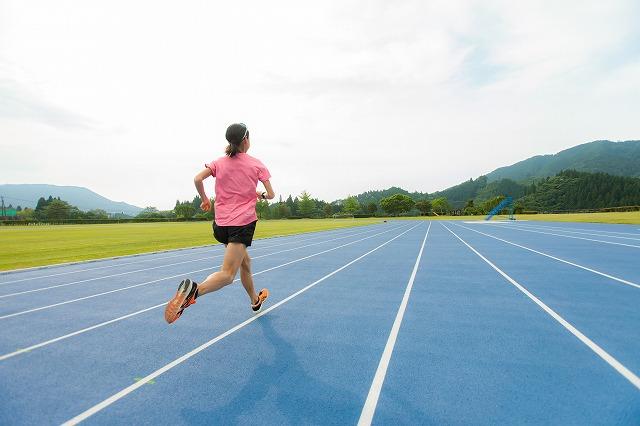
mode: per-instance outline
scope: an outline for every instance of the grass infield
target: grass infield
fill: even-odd
[[[197,246],[218,243],[213,239],[211,222],[171,222],[169,223],[145,223],[33,226],[8,226],[0,227],[0,238],[2,242],[0,254],[0,270],[6,270],[94,259]],[[383,219],[374,218],[370,219],[329,219],[273,220],[259,221],[256,230],[255,239],[379,223]]]
[[[168,223],[139,223],[88,225],[9,226],[0,227],[0,238],[2,242],[0,254],[0,271],[78,261],[197,246],[218,243],[212,238],[211,222],[172,222]],[[381,222],[385,218],[366,218],[364,219],[312,219],[290,220],[259,220],[255,235],[255,239],[364,225]],[[537,221],[584,222],[623,224],[640,224],[640,212],[614,212],[606,213],[553,214],[517,215],[515,219]],[[431,216],[419,218],[411,217],[392,219],[455,220],[483,220],[484,216]]]

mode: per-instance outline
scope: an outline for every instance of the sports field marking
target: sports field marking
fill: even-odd
[[[566,329],[570,332],[613,368],[640,391],[640,378],[632,372],[616,359],[595,343],[534,295],[499,268],[470,245],[444,224],[440,224],[445,228],[509,282],[515,287],[523,293]]]
[[[180,274],[170,276],[137,284],[87,296],[66,301],[35,308],[1,316],[0,315],[0,320],[18,316],[72,303],[97,297],[147,285],[174,278],[183,277],[188,274],[192,274],[200,272],[207,271],[219,268],[222,265],[218,265],[197,270],[184,272]],[[299,259],[302,260],[312,257],[344,247],[395,230],[402,227],[396,227],[349,243],[316,253],[316,254]],[[252,258],[255,259],[270,256],[284,252],[299,249],[299,247],[297,248],[289,249],[254,257]]]
[[[154,260],[159,260],[193,255],[193,253],[184,253],[171,256],[160,257],[153,259],[145,259],[137,261],[96,267],[45,275],[18,279],[10,281],[0,282],[0,286],[22,282],[73,274],[97,270],[112,268],[147,262]],[[19,274],[19,273],[32,271],[38,269],[49,269],[55,267],[75,266],[78,263],[71,263],[69,264],[57,264],[49,266],[36,267],[25,270],[21,269],[2,271],[2,275]],[[95,259],[81,263],[95,263],[105,261],[117,260],[119,257],[113,258]],[[197,248],[212,247],[216,247],[213,244],[208,246],[201,246]],[[133,256],[139,256],[148,255],[145,252],[144,254],[132,255]]]
[[[152,261],[188,256],[193,256],[194,252],[176,254],[162,257],[153,257],[155,254],[179,251],[196,250],[210,248],[224,248],[223,244],[207,244],[209,245],[196,246],[192,247],[143,253],[137,254],[112,257],[75,262],[42,266],[38,267],[3,271],[0,271],[0,276],[33,271],[39,269],[49,269],[77,265],[84,263],[94,263],[122,259],[130,257],[135,257],[150,256],[148,258],[130,262],[102,266],[52,274],[19,279],[10,281],[0,282],[0,286],[21,282],[72,274],[103,269],[113,268]],[[256,247],[253,249],[264,249],[276,247],[297,242],[297,238],[292,241],[263,247]],[[326,237],[328,235],[317,235],[305,239],[305,241]],[[311,233],[304,233],[284,237],[299,237],[301,238]],[[270,239],[283,238],[282,236],[268,238]],[[257,241],[264,241],[269,239],[258,239]],[[330,230],[319,232],[332,232]],[[359,233],[353,233],[350,235],[356,235]]]
[[[602,233],[614,234],[623,235],[640,236],[640,233],[612,231],[581,228],[569,228],[577,231],[584,231]],[[539,223],[539,222],[534,225],[532,222],[526,225],[531,226],[536,226],[541,229],[554,229],[563,230],[568,228],[563,228],[559,227],[549,226]],[[521,222],[518,219],[516,222],[517,223]],[[607,235],[601,235],[604,236],[609,236]]]
[[[134,380],[134,381],[138,382],[136,381],[139,381],[143,379],[140,377],[135,377]],[[151,380],[146,383],[148,384],[153,384],[157,383],[153,380]]]
[[[630,281],[607,274],[588,267],[571,262],[537,250],[525,246],[500,238],[496,236],[479,231],[462,225],[456,224],[456,226],[461,227],[486,236],[506,243],[529,251],[555,260],[567,264],[599,275],[636,288],[640,288],[640,285]]]
[[[284,304],[313,287],[388,244],[421,224],[418,224],[406,230],[394,237],[319,279],[308,285],[279,302],[221,334],[157,370],[148,375],[137,382],[127,387],[71,419],[63,423],[63,426],[75,425],[86,419],[126,396],[141,387],[146,383],[156,378],[204,350],[212,345],[242,328]]]
[[[370,425],[373,419],[381,390],[385,379],[388,367],[395,345],[399,331],[417,272],[431,225],[430,221],[426,232],[409,280],[403,296],[382,355],[380,360],[364,405],[358,423],[359,426],[366,426]]]
[[[473,224],[510,224],[515,222],[512,220],[485,220],[477,219],[479,220],[464,221],[464,223]],[[525,222],[528,220],[518,220],[518,222]]]
[[[160,304],[134,312],[111,320],[107,321],[58,337],[21,349],[0,356],[0,362],[5,360],[31,351],[69,338],[113,323],[118,322],[143,313],[166,305],[166,302]]]
[[[37,292],[49,290],[78,284],[110,278],[136,273],[141,272],[189,263],[191,263],[223,257],[224,253],[219,255],[209,256],[201,258],[168,264],[147,268],[130,271],[114,274],[75,281],[68,283],[61,284],[18,292],[0,295],[0,299],[22,295]]]
[[[562,232],[582,235],[586,235],[600,237],[604,237],[620,239],[631,240],[636,241],[640,241],[640,236],[636,237],[637,238],[613,235],[599,234],[590,232],[574,231],[567,229],[552,227],[538,227],[530,225],[512,225],[515,227],[519,227],[525,229],[535,229],[533,230],[549,229],[554,230],[558,232]]]
[[[46,287],[28,290],[2,295],[0,295],[0,299],[53,289],[104,279],[163,268],[183,264],[216,259],[224,256],[224,253],[214,255],[209,255],[205,257],[174,263],[170,263],[152,267],[125,272],[80,280],[68,283],[59,284]],[[375,229],[357,233],[353,233],[346,236],[336,237],[331,239],[283,250],[271,254],[276,254],[312,246],[343,239],[358,235],[366,234],[375,231]],[[262,250],[289,244],[290,242],[266,247],[257,247],[253,250]]]
[[[165,302],[110,320],[55,338],[24,348],[0,356],[0,362],[13,357],[57,342],[92,330],[106,326],[113,323],[118,322],[161,307],[166,306],[166,300]],[[351,244],[351,243],[338,247],[291,261],[253,273],[253,276],[259,275],[310,258]],[[385,231],[386,232],[403,228],[401,227],[396,227],[391,230]],[[240,281],[240,278],[236,278],[234,282]]]
[[[581,237],[566,235],[527,229],[516,227],[518,226],[511,225],[507,227],[503,226],[500,224],[495,224],[493,225],[505,229],[514,229],[520,231],[535,233],[550,235],[559,236],[559,237],[575,239],[583,240],[602,243],[607,244],[623,246],[635,248],[640,248],[640,245],[634,245],[622,243],[600,240]]]

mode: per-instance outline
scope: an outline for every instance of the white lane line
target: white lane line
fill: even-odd
[[[18,292],[0,295],[0,299],[6,298],[43,291],[79,284],[104,279],[127,275],[130,274],[147,271],[173,266],[213,259],[222,257],[225,255],[223,254],[213,256],[200,258],[157,266],[153,267],[130,271],[114,274],[75,281],[68,283],[61,284],[40,288]]]
[[[539,223],[533,225],[534,222],[529,221],[528,226],[535,226],[539,229],[553,229],[562,230],[569,229],[577,231],[583,231],[594,232],[614,234],[623,235],[630,235],[638,237],[640,236],[640,233],[626,232],[609,231],[603,230],[598,230],[582,228],[563,228],[551,226],[543,225]],[[517,224],[520,221],[516,221]],[[604,236],[609,236],[607,235],[601,235]]]
[[[441,224],[445,228],[502,276],[510,283],[518,289],[576,337],[597,355],[601,358],[639,390],[640,390],[640,378],[633,373],[616,359],[599,346],[539,299],[525,288],[504,272],[470,245],[445,225]]]
[[[166,302],[143,309],[117,318],[94,325],[62,336],[38,343],[28,347],[0,356],[0,361],[3,361],[21,354],[29,352],[34,350],[57,342],[105,326],[143,313],[166,305]]]
[[[409,280],[402,300],[398,310],[387,341],[376,371],[358,422],[359,426],[371,425],[379,397],[386,375],[388,367],[394,348],[403,318],[420,262],[431,225],[430,221],[426,232],[411,275]]]
[[[186,275],[215,269],[221,265],[216,265],[218,266],[200,269],[162,278],[108,291],[87,296],[66,301],[35,308],[1,316],[0,315],[0,320],[6,319],[22,315],[76,302],[93,298],[126,290],[139,287],[145,285],[156,283],[162,281],[179,277],[183,277]],[[392,231],[398,229],[398,227],[396,227],[346,244],[332,248],[304,258],[305,259],[343,247]],[[299,248],[292,248],[294,249],[289,249],[254,257],[253,259],[265,257],[287,251],[297,250]]]
[[[216,244],[207,244],[205,245],[154,251],[99,258],[45,265],[0,271],[0,277],[4,277],[19,274],[27,273],[42,270],[56,270],[86,264],[95,264],[124,259],[153,256],[161,254],[182,251],[197,250],[209,248],[215,248]],[[120,265],[109,265],[98,267],[60,273],[26,278],[13,281],[4,282],[0,282],[0,285],[11,284],[15,282],[25,281],[53,276],[64,275],[91,270],[115,267]],[[191,255],[194,253],[186,253],[173,256],[167,256],[167,258]],[[129,264],[142,263],[150,259],[142,259]]]
[[[147,262],[194,255],[193,252],[161,257],[152,257],[157,253],[164,253],[179,250],[198,250],[208,248],[223,248],[223,244],[211,244],[209,245],[197,246],[188,248],[167,250],[158,252],[146,253],[131,255],[120,256],[109,258],[88,260],[86,263],[91,263],[103,261],[116,260],[127,257],[144,256],[148,256],[148,258],[136,261],[96,267],[39,276],[19,279],[10,281],[0,282],[0,286],[8,285],[21,282],[72,274],[118,267]],[[294,234],[290,236],[289,241],[277,244],[266,246],[257,246],[253,249],[267,249],[289,244],[296,243],[298,239],[304,239],[301,237],[308,234],[304,233],[302,234]],[[62,264],[52,265],[52,267],[72,266],[83,262],[73,262],[69,264]],[[313,240],[329,236],[325,234],[306,238],[305,241]],[[14,273],[14,271],[2,271],[3,274],[9,274]],[[272,237],[274,238],[287,238],[287,236]],[[349,235],[356,235],[359,233],[346,234]],[[264,241],[268,239],[255,240],[257,241]],[[16,274],[22,270],[15,270]],[[328,233],[331,231],[319,231]]]
[[[166,305],[166,302],[153,306],[110,320],[98,324],[55,338],[24,348],[0,356],[0,361],[25,353],[74,336],[117,322],[133,317],[146,312]],[[287,266],[320,254],[326,253],[328,251],[324,251],[319,253],[308,256],[291,261],[253,273],[253,276],[259,275],[277,269]],[[335,250],[345,246],[341,246],[330,250],[329,251]],[[391,230],[396,230],[403,227],[396,227]],[[239,277],[233,281],[236,282],[240,281]]]
[[[98,270],[118,267],[158,260],[188,256],[193,256],[195,253],[183,253],[175,255],[155,258],[150,257],[142,260],[111,265],[102,266],[58,273],[20,279],[2,282],[0,282],[0,286],[8,285],[16,283],[54,277]],[[211,245],[210,247],[215,248],[216,246]],[[144,254],[140,254],[141,257]]]
[[[607,274],[585,266],[571,262],[537,250],[500,238],[496,236],[479,231],[462,225],[456,224],[456,226],[461,227],[486,236],[506,243],[529,251],[555,260],[593,273],[614,280],[623,284],[638,288],[640,288],[640,285],[630,281]]]
[[[120,391],[64,423],[63,426],[75,425],[86,419],[126,396],[141,387],[145,384],[206,349],[212,345],[256,320],[320,283],[393,241],[421,224],[412,227],[344,265],[310,284],[267,309],[237,325],[189,352],[143,378],[135,383]]]
[[[512,225],[507,226],[503,226],[500,224],[491,224],[504,229],[514,229],[520,231],[551,235],[567,238],[583,240],[602,243],[607,244],[623,246],[635,248],[640,248],[640,245],[634,245],[608,241],[586,238],[582,237],[572,236],[540,231],[520,228]]]
[[[22,291],[8,294],[0,295],[0,299],[49,290],[94,281],[147,271],[178,265],[208,260],[223,257],[225,253],[222,253],[217,255],[204,257],[180,262],[165,264],[157,266],[114,274],[80,280],[68,283],[59,284],[46,287]],[[332,238],[332,239],[296,247],[292,249],[288,249],[273,253],[271,254],[276,254],[297,249],[339,240],[362,234],[373,232],[372,229],[357,233],[352,233],[346,236],[336,237]],[[284,243],[265,247],[256,247],[256,250],[269,249],[271,248],[291,244],[289,243]]]
[[[517,228],[539,230],[552,230],[557,232],[561,232],[582,235],[586,235],[596,237],[603,237],[621,239],[636,241],[640,241],[640,234],[637,238],[628,237],[613,235],[599,234],[591,232],[585,232],[569,230],[569,229],[550,227],[543,227],[527,225],[516,224],[512,224],[511,227]]]

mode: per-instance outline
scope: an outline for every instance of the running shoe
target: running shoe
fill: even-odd
[[[260,312],[261,309],[264,301],[268,298],[269,294],[269,293],[268,289],[264,288],[258,293],[258,301],[254,304],[250,305],[255,314],[256,313]]]
[[[165,320],[170,324],[177,320],[181,316],[184,309],[191,305],[196,303],[196,299],[198,295],[197,283],[194,282],[189,279],[186,279],[181,282],[175,295],[172,300],[169,301],[165,309]]]

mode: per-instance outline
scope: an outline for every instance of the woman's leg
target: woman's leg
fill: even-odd
[[[258,301],[258,296],[255,291],[251,271],[251,261],[248,251],[244,257],[241,264],[240,271],[241,281],[247,293],[250,298],[251,304],[256,304]]]
[[[233,282],[239,268],[242,263],[244,258],[247,254],[245,244],[232,242],[227,245],[221,270],[210,275],[201,283],[198,284],[198,296],[217,290]]]

